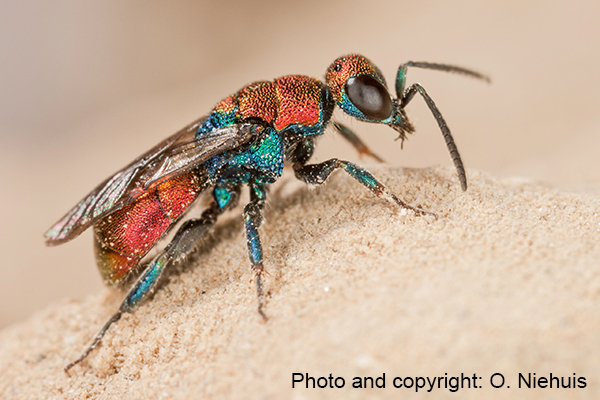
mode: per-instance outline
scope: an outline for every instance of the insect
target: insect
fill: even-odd
[[[396,99],[390,95],[381,71],[364,56],[353,54],[337,58],[327,69],[325,81],[301,75],[284,76],[272,81],[260,81],[247,86],[218,103],[208,116],[200,118],[160,143],[100,184],[45,233],[47,244],[53,246],[72,240],[93,225],[96,262],[107,285],[121,285],[142,269],[116,313],[106,322],[80,357],[65,367],[65,372],[83,360],[98,346],[109,327],[125,313],[131,312],[154,291],[162,273],[169,264],[190,254],[198,242],[215,223],[220,214],[237,204],[242,186],[249,186],[250,202],[244,207],[243,216],[250,262],[255,278],[259,313],[265,320],[263,282],[265,272],[261,242],[258,230],[270,185],[282,175],[285,160],[291,165],[298,179],[312,185],[323,184],[334,170],[342,169],[376,195],[421,215],[432,213],[410,206],[394,194],[365,169],[353,163],[335,158],[316,164],[309,164],[316,142],[329,124],[336,106],[357,120],[388,125],[395,130],[403,142],[414,129],[405,112],[405,108],[417,93],[422,96],[438,123],[448,148],[463,190],[468,187],[463,164],[447,124],[425,89],[418,82],[406,87],[407,67],[415,67],[457,73],[488,81],[487,77],[477,72],[451,65],[409,61],[399,66],[395,81]],[[212,203],[200,216],[183,222],[165,248],[141,268],[137,268],[146,254],[182,217],[201,192],[212,189]],[[361,153],[379,159],[349,128],[339,123],[331,123],[333,127]]]

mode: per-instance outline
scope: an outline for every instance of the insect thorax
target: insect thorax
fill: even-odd
[[[283,134],[292,133],[298,136],[309,136],[322,134],[331,116],[334,104],[326,85],[317,79],[299,75],[289,75],[270,81],[261,81],[246,86],[236,93],[219,102],[203,124],[198,130],[198,134],[245,121],[258,119]]]

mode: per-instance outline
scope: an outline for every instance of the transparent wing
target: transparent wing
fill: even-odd
[[[248,142],[262,131],[263,126],[249,123],[241,123],[210,131],[200,138],[196,138],[197,127],[207,118],[203,117],[161,142],[100,184],[45,233],[46,245],[57,245],[73,239],[98,220],[130,203],[146,192],[153,190],[156,186],[196,167],[215,155],[234,148]]]

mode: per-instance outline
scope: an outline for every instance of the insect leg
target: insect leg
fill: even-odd
[[[208,209],[204,211],[200,218],[186,221],[178,230],[172,240],[147,266],[143,272],[130,289],[117,312],[111,317],[94,337],[92,342],[79,358],[67,365],[64,369],[66,373],[74,366],[82,361],[100,344],[103,337],[111,325],[120,319],[123,313],[131,312],[156,289],[157,284],[166,266],[175,260],[183,258],[191,253],[200,239],[214,224],[221,213],[226,209],[236,205],[239,194],[239,188],[228,190],[216,187],[214,193],[215,200]]]
[[[334,158],[321,163],[301,166],[295,164],[294,168],[296,177],[310,185],[320,185],[327,179],[334,170],[341,168],[351,176],[370,190],[379,197],[382,197],[394,202],[403,208],[411,210],[419,215],[436,215],[434,214],[411,206],[402,200],[381,183],[369,172],[363,168],[353,163],[346,161]]]
[[[335,129],[339,132],[341,136],[345,139],[356,149],[360,156],[369,156],[379,162],[386,162],[380,157],[371,151],[351,129],[344,125],[334,121],[333,125]]]
[[[244,207],[244,219],[247,243],[252,270],[255,274],[256,285],[258,300],[258,312],[266,321],[267,317],[264,311],[264,300],[263,283],[262,279],[263,275],[267,273],[263,265],[263,258],[261,241],[258,233],[258,229],[262,223],[263,219],[262,211],[264,207],[268,190],[267,185],[250,184],[250,202]]]

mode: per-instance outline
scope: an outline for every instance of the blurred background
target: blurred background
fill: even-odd
[[[250,82],[294,73],[322,77],[329,64],[341,54],[361,52],[379,66],[392,85],[397,66],[407,60],[443,62],[470,67],[493,77],[493,85],[439,72],[409,69],[408,81],[421,81],[446,117],[467,168],[487,171],[499,177],[527,177],[567,190],[600,194],[600,79],[600,1],[521,1],[483,2],[474,0],[440,1],[270,1],[101,1],[59,0],[53,1],[3,0],[0,4],[0,254],[0,328],[21,320],[50,302],[66,298],[82,298],[103,286],[94,263],[90,231],[71,243],[55,248],[44,247],[43,233],[102,180],[164,138],[211,109],[216,102]],[[424,167],[451,163],[441,135],[425,104],[416,98],[407,109],[418,131],[401,148],[392,129],[355,122],[349,124],[375,151],[394,166]],[[317,160],[336,156],[358,161],[356,153],[339,137],[327,134],[318,147]]]

